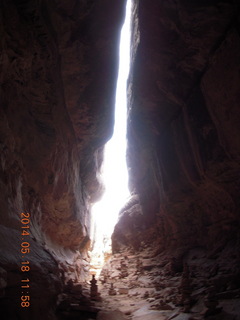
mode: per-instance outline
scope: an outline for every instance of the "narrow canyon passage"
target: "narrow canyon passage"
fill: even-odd
[[[209,254],[201,247],[190,250],[186,256],[173,257],[165,253],[158,253],[155,244],[142,242],[141,250],[127,249],[113,255],[110,260],[106,263],[96,284],[89,285],[83,285],[81,293],[77,291],[77,286],[69,291],[70,300],[68,306],[63,308],[59,319],[110,320],[169,320],[173,319],[182,320],[238,320],[240,308],[239,299],[239,291],[237,287],[238,275],[226,276],[225,271],[231,267],[228,262],[231,249],[227,248],[216,256],[215,250]],[[233,281],[231,287],[225,289],[221,294],[217,292],[216,286],[222,287],[225,281]],[[216,272],[216,261],[219,268]],[[219,283],[220,279],[224,282]]]
[[[111,219],[121,206],[118,201],[128,193],[111,187],[109,195],[96,217],[102,224],[103,233],[98,235],[91,226],[91,211],[100,199],[104,199],[102,179],[103,149],[113,134],[115,105],[119,59],[119,42],[126,9],[127,0],[1,0],[0,5],[0,264],[0,320],[66,320],[70,319],[99,320],[240,320],[240,94],[240,0],[187,1],[183,0],[132,0],[131,57],[128,85],[128,115],[121,128],[127,126],[127,161],[130,197],[122,209],[112,235],[112,254],[108,254],[110,249],[106,234]],[[121,173],[116,160],[109,159],[119,177],[109,176],[115,180],[122,179],[127,173]],[[110,216],[102,219],[102,213],[109,210]],[[116,156],[122,144],[117,142]],[[107,252],[101,245],[106,241]],[[120,110],[125,102],[120,99]],[[117,160],[125,156],[122,151]],[[97,280],[90,278],[95,272]],[[122,115],[116,114],[117,121]]]
[[[114,320],[195,320],[239,320],[240,308],[239,273],[237,263],[238,259],[231,241],[223,246],[220,241],[216,247],[208,248],[201,244],[193,244],[189,249],[185,243],[180,250],[175,242],[173,246],[169,243],[164,248],[160,247],[170,236],[166,234],[165,240],[159,230],[163,231],[163,220],[156,220],[149,225],[148,219],[152,219],[150,212],[155,209],[148,203],[156,201],[156,189],[162,188],[157,180],[157,186],[153,184],[152,189],[144,190],[148,195],[150,200],[145,199],[148,210],[144,217],[143,209],[139,202],[139,195],[134,192],[131,199],[122,212],[122,216],[113,234],[113,254],[110,253],[109,245],[105,236],[105,249],[103,246],[103,234],[99,233],[99,237],[96,241],[96,246],[92,253],[92,257],[90,273],[96,275],[97,282],[83,284],[83,293],[90,299],[83,308],[84,302],[80,301],[81,305],[72,303],[69,317],[74,317],[74,312],[85,319]],[[144,144],[146,138],[138,128],[139,124],[136,120],[135,128],[143,141],[144,154],[140,153],[147,163],[143,168],[143,172],[137,173],[140,177],[148,167],[148,174],[151,174],[153,159],[151,147]],[[103,226],[107,228],[110,217],[103,218],[101,211],[107,211],[109,207],[111,215],[115,197],[116,189],[112,188],[110,196],[105,198],[105,207],[99,204],[99,210],[96,214],[98,218],[97,223],[103,222]],[[134,157],[139,142],[134,134],[134,141],[130,147],[134,151],[132,155],[128,154],[129,158]],[[188,234],[191,223],[188,220],[183,227]],[[144,87],[139,95],[146,90],[150,90],[144,80]],[[151,129],[158,138],[159,133],[153,126]],[[174,164],[170,164],[169,171],[175,171]],[[188,178],[190,168],[183,168]],[[177,228],[182,222],[178,221],[173,228]],[[141,190],[142,185],[137,185],[136,190]],[[148,60],[148,64],[154,71],[154,67]],[[172,237],[174,238],[176,230],[172,230]],[[153,180],[163,179],[155,176]],[[199,193],[203,193],[204,198],[204,191],[199,189]],[[87,315],[83,316],[83,309]],[[132,100],[137,99],[131,95]],[[160,196],[163,190],[159,190]],[[111,142],[115,143],[114,137]],[[159,174],[157,169],[155,175]],[[164,145],[168,153],[168,148]],[[200,156],[196,154],[194,158]],[[111,161],[116,163],[116,159]],[[131,179],[139,178],[135,176]],[[117,192],[117,197],[121,196]],[[186,210],[190,212],[190,207]]]
[[[128,188],[128,176],[126,160],[126,148],[127,106],[127,81],[129,73],[130,59],[130,36],[131,8],[131,0],[127,0],[125,18],[121,32],[119,47],[119,66],[115,102],[115,118],[113,135],[104,148],[104,158],[102,168],[101,176],[104,186],[104,194],[100,201],[94,204],[92,208],[92,228],[91,237],[92,241],[91,264],[91,273],[99,274],[106,258],[110,256],[112,251],[111,238],[120,210],[127,201],[130,195]]]

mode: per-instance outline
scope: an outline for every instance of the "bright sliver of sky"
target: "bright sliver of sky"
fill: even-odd
[[[109,237],[110,238],[118,218],[118,214],[120,210],[126,202],[129,196],[128,183],[128,176],[126,162],[126,134],[127,112],[126,89],[130,60],[130,27],[131,1],[128,0],[127,5],[125,22],[122,28],[121,35],[119,55],[119,71],[117,85],[115,107],[115,121],[114,132],[112,138],[105,146],[103,170],[102,171],[102,177],[105,188],[105,193],[100,201],[93,205],[92,212],[93,221],[95,221],[97,227],[97,231]]]

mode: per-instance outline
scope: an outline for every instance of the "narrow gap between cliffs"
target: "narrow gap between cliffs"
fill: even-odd
[[[102,267],[107,258],[111,255],[111,236],[118,218],[118,214],[120,210],[126,202],[129,196],[128,183],[128,177],[126,161],[126,141],[127,107],[126,88],[130,62],[130,30],[131,8],[131,0],[127,0],[125,20],[121,32],[119,51],[119,68],[115,104],[115,119],[114,132],[112,138],[105,146],[104,161],[102,171],[102,177],[105,188],[105,193],[100,201],[93,205],[92,210],[92,226],[91,237],[92,241],[91,264],[90,274],[94,274],[98,277]]]

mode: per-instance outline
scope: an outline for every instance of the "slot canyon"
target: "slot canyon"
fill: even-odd
[[[63,320],[67,319],[102,320],[240,320],[240,67],[240,0],[132,0],[131,45],[130,70],[127,87],[128,106],[127,127],[127,163],[131,197],[121,210],[112,237],[112,254],[107,256],[96,286],[91,274],[91,207],[102,197],[104,190],[100,174],[104,156],[104,146],[112,136],[114,124],[114,109],[119,60],[119,38],[125,15],[126,0],[1,0],[0,5],[0,143],[1,151],[0,182],[0,317],[4,320]]]

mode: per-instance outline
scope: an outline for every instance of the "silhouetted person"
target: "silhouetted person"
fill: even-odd
[[[95,279],[95,275],[92,275],[92,280],[90,281],[91,285],[90,292],[91,299],[96,300],[97,300],[99,295],[98,292],[98,287],[96,283],[97,283],[97,280]]]

